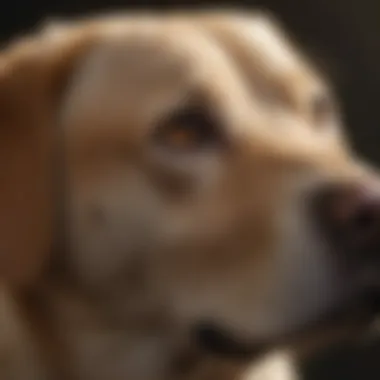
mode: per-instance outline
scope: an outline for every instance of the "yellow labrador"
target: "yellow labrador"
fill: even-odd
[[[348,149],[333,96],[321,75],[287,38],[273,20],[263,15],[212,11],[194,14],[103,16],[53,25],[10,44],[0,55],[0,228],[2,295],[0,360],[3,379],[151,380],[162,379],[234,379],[257,354],[299,340],[309,333],[364,308],[367,289],[377,286],[370,270],[376,269],[377,230],[380,220],[379,178]]]

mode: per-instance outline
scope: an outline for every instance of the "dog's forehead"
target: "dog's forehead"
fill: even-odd
[[[141,82],[147,83],[159,80],[164,81],[177,81],[180,77],[189,79],[196,74],[201,75],[201,69],[205,78],[211,74],[224,78],[225,87],[230,86],[231,72],[239,69],[242,82],[248,82],[252,86],[278,97],[288,97],[292,101],[300,100],[307,92],[318,91],[326,87],[321,78],[307,60],[287,37],[283,30],[272,19],[260,14],[247,16],[236,14],[207,14],[171,17],[124,18],[124,17],[106,19],[100,22],[93,21],[93,28],[97,29],[100,39],[104,39],[103,58],[103,63],[109,62],[108,72],[112,67],[114,76],[129,75],[129,79],[134,78],[137,86],[141,88]],[[50,35],[59,36],[60,27],[50,28]],[[118,66],[125,65],[121,70],[114,70]],[[226,61],[233,61],[233,65],[227,64]],[[92,23],[88,23],[88,29]]]
[[[206,25],[209,31],[234,59],[237,66],[245,78],[258,93],[262,92],[268,96],[272,96],[290,105],[295,105],[306,101],[315,94],[329,92],[327,85],[321,74],[302,53],[301,49],[293,42],[286,31],[273,18],[259,13],[251,16],[220,17],[207,20]]]
[[[256,101],[255,90],[265,93],[264,100],[279,100],[287,107],[291,107],[292,112],[297,112],[308,102],[313,93],[325,88],[324,83],[306,60],[288,40],[282,30],[271,20],[262,16],[247,17],[238,15],[210,15],[139,18],[120,18],[84,23],[87,29],[95,30],[97,41],[92,52],[87,54],[81,67],[74,78],[65,115],[84,116],[96,119],[100,123],[107,116],[107,124],[112,125],[112,118],[118,122],[145,125],[153,125],[152,121],[178,107],[195,94],[222,114],[227,125],[238,125],[238,118],[251,120],[253,125],[264,124],[262,102]],[[76,34],[74,26],[52,28],[49,33],[55,38],[59,38],[72,29]],[[253,117],[261,118],[255,124]],[[69,121],[68,125],[77,123]]]
[[[143,124],[149,124],[149,119],[161,114],[163,110],[174,109],[192,98],[197,98],[213,107],[223,110],[232,114],[246,109],[250,101],[248,91],[234,62],[230,55],[205,28],[199,28],[199,23],[179,20],[168,22],[153,20],[144,22],[129,24],[110,23],[101,25],[97,41],[92,50],[84,58],[80,66],[74,75],[70,91],[68,110],[73,114],[84,113],[91,114],[81,107],[88,103],[89,108],[96,104],[101,107],[112,107],[105,112],[113,117],[121,116],[136,117],[145,120],[134,120]]]

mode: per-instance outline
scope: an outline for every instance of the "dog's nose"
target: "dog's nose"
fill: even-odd
[[[336,250],[348,253],[347,258],[353,253],[355,253],[355,261],[370,257],[377,255],[380,259],[380,184],[369,183],[363,184],[354,184],[326,185],[322,187],[317,191],[314,204],[316,215],[323,233],[327,235],[328,239]]]

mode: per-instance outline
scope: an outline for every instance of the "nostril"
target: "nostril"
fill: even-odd
[[[344,239],[349,245],[350,241],[352,245],[357,244],[370,243],[376,233],[380,231],[377,231],[380,226],[380,221],[379,217],[375,211],[369,206],[362,206],[357,209],[346,222],[346,225],[342,225],[341,228],[342,233],[347,236]]]
[[[380,194],[378,185],[366,183],[326,185],[318,189],[313,195],[313,200],[310,204],[313,211],[313,219],[321,238],[326,245],[326,251],[331,254],[330,258],[339,275],[359,292],[373,292],[380,295]],[[380,297],[376,297],[376,302],[380,305]]]
[[[350,185],[349,184],[337,186],[327,186],[318,193],[317,197],[316,210],[320,226],[335,243],[339,244],[340,247],[353,248],[364,248],[378,240],[380,245],[380,195],[375,187],[367,186]]]
[[[355,213],[353,215],[349,223],[350,226],[353,231],[364,232],[370,230],[377,224],[377,220],[376,215],[371,208],[367,207],[362,207]]]

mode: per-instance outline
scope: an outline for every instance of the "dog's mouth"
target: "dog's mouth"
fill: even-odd
[[[203,322],[196,325],[194,329],[194,334],[197,345],[208,352],[219,356],[228,357],[239,359],[253,356],[261,352],[263,348],[258,345],[254,347],[243,342],[236,338],[225,329],[214,323],[207,322]]]
[[[356,302],[336,309],[329,313],[302,325],[289,332],[267,341],[247,343],[247,339],[239,339],[227,329],[217,323],[211,322],[203,322],[196,324],[193,331],[196,343],[201,349],[218,356],[228,358],[241,360],[254,357],[262,354],[271,349],[287,345],[307,343],[307,341],[321,336],[321,334],[343,328],[344,326],[357,327],[369,325],[380,312],[380,293],[377,288],[375,292],[368,292],[364,298],[360,303]]]

